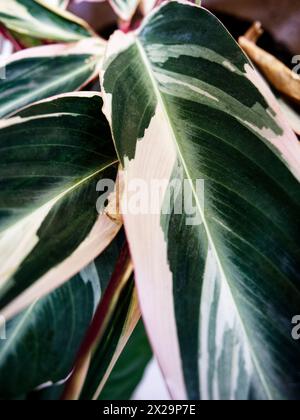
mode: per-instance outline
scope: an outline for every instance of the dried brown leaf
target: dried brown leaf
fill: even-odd
[[[290,69],[284,64],[272,55],[256,45],[255,43],[249,40],[246,36],[239,37],[239,44],[250,58],[262,72],[269,82],[280,92],[299,104],[300,104],[300,76]]]

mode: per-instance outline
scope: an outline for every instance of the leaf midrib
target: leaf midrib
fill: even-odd
[[[0,238],[1,240],[1,236],[5,234],[10,229],[20,223],[21,224],[24,220],[33,216],[36,212],[37,211],[45,207],[51,203],[52,201],[54,206],[57,202],[76,189],[86,182],[99,174],[109,168],[115,165],[119,162],[117,159],[115,159],[105,165],[100,169],[85,177],[66,190],[55,196],[39,206],[38,206],[33,210],[15,222],[13,222],[2,231],[0,233]]]

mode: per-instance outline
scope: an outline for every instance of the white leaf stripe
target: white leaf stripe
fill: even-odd
[[[152,215],[147,217],[147,225],[142,214],[132,217],[124,215],[125,226],[134,263],[137,280],[137,287],[143,313],[147,314],[152,313],[152,317],[145,318],[145,326],[150,335],[149,339],[154,349],[158,348],[162,342],[167,342],[169,346],[164,346],[157,355],[158,359],[166,380],[168,389],[173,397],[185,399],[186,395],[182,374],[177,337],[172,292],[172,275],[167,260],[167,248],[162,230],[160,228],[160,213],[161,203],[157,202]],[[152,179],[161,180],[170,179],[173,171],[173,163],[176,157],[170,146],[172,140],[161,108],[158,104],[155,115],[149,126],[142,141],[137,144],[135,159],[131,161],[125,159],[126,177],[128,182],[142,176],[150,189]],[[164,140],[163,147],[159,158],[150,151],[156,147],[156,142],[160,144],[161,135]],[[159,311],[152,308],[164,308],[164,316],[162,317]],[[148,258],[151,249],[155,265]],[[143,246],[139,243],[138,237],[143,237]],[[152,240],[157,245],[152,249]],[[165,191],[161,190],[162,196]],[[155,334],[150,333],[155,330]],[[172,353],[169,352],[172,347]]]
[[[199,369],[201,381],[200,389],[201,391],[201,399],[206,400],[218,400],[222,399],[233,400],[244,400],[249,399],[251,383],[254,370],[251,357],[244,332],[240,328],[240,323],[238,318],[230,309],[235,306],[230,293],[226,288],[226,285],[220,278],[215,258],[211,250],[208,250],[203,285],[201,308],[200,329],[200,348]],[[225,371],[223,375],[218,375],[221,369],[226,369],[227,366],[229,371]],[[232,359],[227,363],[221,358],[224,357]],[[230,341],[230,346],[226,342],[227,336]],[[221,386],[226,376],[225,386]]]
[[[60,7],[65,9],[68,6],[69,0],[43,0],[44,3],[50,6],[55,7]]]

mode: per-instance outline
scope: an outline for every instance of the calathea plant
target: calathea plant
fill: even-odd
[[[271,91],[223,25],[206,9],[184,1],[167,2],[155,8],[142,20],[127,24],[126,32],[118,30],[106,41],[100,38],[89,25],[65,10],[66,1],[6,0],[0,4],[0,20],[3,33],[18,50],[2,63],[0,87],[0,303],[1,319],[6,321],[6,338],[0,341],[0,398],[83,399],[130,398],[152,355],[140,318],[141,311],[151,345],[161,368],[170,396],[175,399],[300,399],[300,348],[292,333],[294,317],[300,312],[300,153],[298,141],[282,114]],[[140,2],[116,1],[122,19],[131,19]],[[92,83],[100,75],[101,89]]]

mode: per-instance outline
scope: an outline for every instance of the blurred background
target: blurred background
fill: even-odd
[[[292,54],[300,54],[300,0],[202,0],[203,6],[212,11],[226,24],[226,22],[235,35],[239,29],[250,25],[256,20],[260,20],[263,26],[274,38],[274,40],[278,42]],[[109,31],[109,27],[114,25],[117,19],[114,13],[108,4],[104,1],[101,2],[93,0],[85,1],[80,1],[72,0],[69,9],[75,13],[81,16],[86,20],[97,30],[105,34]]]

